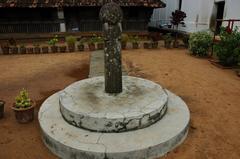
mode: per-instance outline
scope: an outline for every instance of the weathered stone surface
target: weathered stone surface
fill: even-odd
[[[106,94],[103,90],[104,86],[104,77],[96,77],[80,81],[75,83],[64,89],[64,90],[60,95],[60,107],[63,117],[71,124],[75,126],[94,131],[103,132],[120,132],[138,129],[146,127],[156,122],[161,119],[164,115],[167,109],[167,105],[166,105],[168,97],[163,88],[159,85],[151,81],[134,77],[128,76],[123,76],[123,92],[117,95]]]
[[[65,122],[59,110],[59,95],[63,92],[58,92],[45,101],[39,111],[39,121],[41,129],[42,129],[44,142],[49,149],[55,154],[61,158],[66,159],[153,159],[162,156],[180,144],[185,138],[187,134],[190,117],[189,111],[185,103],[177,96],[167,91],[169,97],[168,104],[168,109],[166,115],[158,122],[146,128],[122,133],[101,133],[88,131],[80,128],[75,127]]]
[[[105,55],[104,59],[105,63],[105,91],[106,93],[110,93],[117,94],[122,92],[122,74],[121,53],[121,41],[120,41],[122,30],[121,22],[123,17],[123,14],[121,9],[119,5],[113,2],[112,2],[105,4],[101,9],[99,15],[101,22],[102,20],[103,26],[103,31],[105,43],[105,50],[104,48]]]

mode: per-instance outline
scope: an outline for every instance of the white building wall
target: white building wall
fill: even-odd
[[[224,15],[223,19],[240,19],[240,0],[182,0],[182,11],[186,12],[187,18],[185,19],[186,27],[179,27],[179,29],[185,31],[190,32],[194,32],[202,30],[209,30],[211,25],[211,20],[216,14],[216,9],[215,2],[225,1],[225,4]],[[163,9],[156,9],[152,18],[153,21],[160,21],[161,23],[169,21],[171,14],[171,12],[179,8],[178,7],[179,0],[165,0],[164,2],[166,3],[167,7]],[[240,22],[238,22],[234,25],[240,27]],[[222,23],[225,27],[228,23]]]

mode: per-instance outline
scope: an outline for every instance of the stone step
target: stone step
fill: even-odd
[[[168,109],[165,116],[161,120],[150,126],[139,130],[117,133],[105,133],[93,132],[73,126],[66,122],[63,118],[60,112],[59,99],[60,92],[57,93],[48,98],[42,105],[39,111],[39,121],[41,129],[43,133],[43,140],[47,147],[55,154],[61,158],[66,159],[153,159],[162,156],[173,149],[181,143],[182,143],[186,136],[188,131],[188,127],[190,118],[190,114],[187,106],[182,99],[170,92],[166,91],[168,95]]]

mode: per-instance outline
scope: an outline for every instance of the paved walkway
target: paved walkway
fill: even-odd
[[[91,53],[90,62],[89,78],[99,76],[104,76],[104,54],[103,50],[99,50],[101,51],[95,51]],[[127,75],[127,72],[126,72],[124,67],[122,65],[122,73],[123,75]]]

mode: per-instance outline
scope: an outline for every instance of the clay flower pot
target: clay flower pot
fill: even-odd
[[[88,46],[90,51],[95,51],[96,50],[95,45],[94,43],[89,43]]]
[[[51,49],[52,53],[57,53],[58,51],[58,46],[51,46]]]
[[[34,46],[34,53],[36,54],[40,54],[41,52],[41,51],[40,47],[36,46],[35,48]]]
[[[20,54],[26,54],[26,47],[20,47]]]
[[[65,46],[59,46],[59,49],[61,53],[65,53],[67,49],[67,47]]]
[[[132,45],[133,49],[138,49],[139,47],[139,43],[135,42],[133,42]]]
[[[18,47],[14,46],[12,47],[11,48],[11,53],[14,54],[18,54]]]
[[[158,42],[156,41],[151,43],[153,49],[157,49],[158,47]]]
[[[77,44],[78,51],[84,51],[84,45],[83,44],[79,44],[78,46]]]
[[[164,44],[165,48],[169,49],[170,47],[171,49],[171,45],[172,41],[164,41]]]
[[[0,101],[0,119],[4,117],[4,109],[5,101],[1,100]]]
[[[68,44],[68,48],[69,52],[74,52],[75,50],[75,44]]]
[[[144,45],[144,49],[150,49],[150,43],[148,42],[144,42],[143,47]]]
[[[28,47],[30,48],[27,48],[27,54],[33,54],[34,50],[32,47]]]
[[[99,50],[103,50],[104,48],[104,43],[97,43],[97,49]]]
[[[2,51],[4,55],[8,55],[10,51],[10,47],[6,46],[1,47],[2,49]]]
[[[42,53],[48,53],[49,51],[49,50],[48,46],[43,46],[42,49]]]
[[[24,108],[17,108],[15,107],[15,103],[14,103],[12,108],[15,113],[15,117],[18,122],[21,123],[27,123],[33,121],[34,117],[34,110],[35,104],[32,100],[31,104],[32,103],[30,107]]]
[[[125,50],[126,49],[127,43],[125,42],[121,42],[121,48]]]

